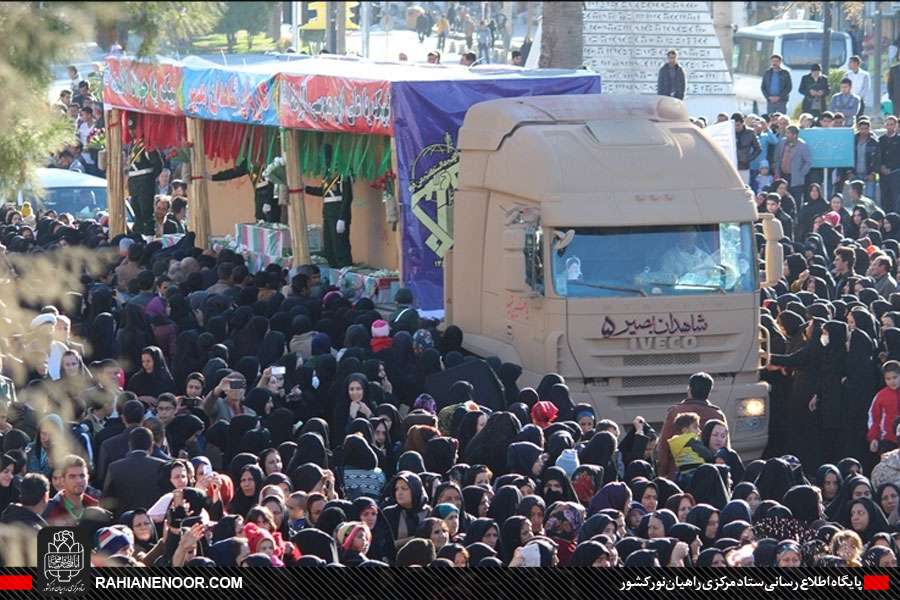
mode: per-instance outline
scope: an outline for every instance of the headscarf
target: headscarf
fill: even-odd
[[[848,503],[852,501],[853,493],[854,489],[860,486],[867,486],[872,496],[873,490],[871,484],[868,479],[860,475],[851,475],[840,488],[838,494],[828,505],[826,509],[826,515],[829,521],[834,521],[838,520],[845,510],[849,510]]]
[[[556,406],[559,412],[558,417],[561,421],[571,421],[574,417],[574,404],[571,399],[569,389],[564,383],[557,383],[552,386],[549,391],[548,400]]]
[[[875,534],[884,532],[891,533],[892,529],[887,520],[883,512],[878,504],[870,498],[862,497],[848,503],[846,508],[842,513],[840,521],[845,528],[852,529],[851,518],[851,513],[854,506],[860,505],[867,511],[869,519],[868,525],[864,531],[856,531],[864,543],[870,542]]]
[[[706,536],[706,529],[712,514],[720,512],[713,507],[707,504],[698,504],[691,508],[687,516],[686,522],[699,528],[702,541],[704,546],[710,546],[715,540]]]
[[[134,537],[134,550],[140,552],[148,552],[156,545],[158,538],[156,528],[150,520],[150,536],[149,540],[143,541],[138,539],[136,535]],[[122,514],[120,518],[119,523],[126,526],[134,532],[134,522],[135,518],[141,515],[146,515],[149,521],[149,516],[144,508],[133,509]]]
[[[793,485],[793,478],[790,466],[786,461],[780,458],[770,458],[765,464],[756,482],[762,500],[775,500],[780,502],[786,493]]]
[[[176,457],[180,451],[185,448],[188,440],[194,435],[203,431],[205,427],[203,421],[196,415],[190,413],[186,414],[178,415],[165,427],[165,432],[171,454]]]
[[[264,477],[262,469],[256,464],[248,464],[243,467],[240,472],[241,477],[245,473],[249,472],[253,478],[255,485],[254,492],[250,495],[245,495],[240,483],[240,476],[234,481],[235,488],[234,493],[234,497],[229,505],[228,509],[230,513],[237,514],[246,517],[247,512],[258,503],[258,495],[261,490]]]
[[[587,444],[579,453],[579,460],[580,464],[591,464],[604,468],[605,474],[605,479],[607,483],[615,479],[616,470],[612,462],[617,446],[615,437],[612,433],[605,431],[600,431],[595,434]]]
[[[563,501],[558,503],[551,508],[550,514],[546,517],[545,524],[545,529],[549,537],[570,541],[575,540],[577,533],[584,523],[585,517],[584,508],[576,502]]]
[[[239,566],[236,562],[237,558],[240,554],[243,542],[233,536],[214,543],[210,547],[208,553],[208,557],[214,561],[217,567],[235,567]]]
[[[149,373],[145,372],[142,368],[134,373],[129,380],[126,389],[139,396],[150,396],[156,398],[163,393],[175,393],[176,389],[174,381],[166,363],[161,349],[156,346],[147,346],[141,350],[140,355],[146,354],[151,357],[153,364],[153,371]]]
[[[557,499],[569,502],[577,502],[577,496],[571,483],[570,479],[566,473],[562,468],[555,466],[546,468],[542,477],[543,497],[551,504],[553,503],[552,496],[547,492],[547,487],[550,482],[558,482],[562,488],[561,496]]]
[[[795,518],[806,524],[822,519],[823,512],[818,491],[810,485],[799,485],[791,488],[785,493],[782,503],[790,510]]]
[[[578,544],[569,564],[570,567],[592,567],[597,560],[604,556],[611,556],[610,550],[601,543],[597,541],[587,540]]]
[[[542,448],[530,442],[516,442],[508,446],[507,453],[507,467],[510,472],[530,477],[533,476],[533,467],[543,452]]]
[[[722,531],[724,527],[733,522],[740,521],[752,522],[752,514],[749,505],[746,501],[738,499],[733,499],[727,503],[720,513],[719,529],[716,537],[722,537]]]
[[[492,493],[487,487],[471,485],[463,488],[462,491],[462,496],[465,512],[477,518],[479,514],[479,506],[485,494]]]
[[[300,530],[293,536],[291,541],[299,547],[301,552],[305,558],[310,556],[319,558],[329,564],[339,563],[335,537],[315,528],[306,528]]]
[[[716,556],[721,556],[724,560],[724,553],[720,550],[716,548],[706,548],[699,553],[697,564],[698,567],[711,567]]]
[[[493,519],[498,523],[505,523],[507,519],[515,514],[516,510],[522,499],[522,494],[516,486],[512,485],[504,485],[498,489],[490,505],[487,516]]]
[[[532,423],[545,430],[551,423],[555,421],[559,413],[558,408],[552,402],[546,401],[539,401],[531,408],[530,415]]]
[[[0,487],[0,514],[11,503],[19,501],[19,488],[15,476],[11,481],[9,486],[5,487]],[[15,473],[16,461],[14,457],[8,454],[2,454],[0,457],[0,471],[4,470],[12,465]]]
[[[699,504],[708,504],[718,509],[722,509],[726,505],[730,498],[729,492],[726,488],[718,469],[716,465],[704,464],[695,469],[692,477],[690,489],[691,493]]]
[[[629,488],[624,482],[611,482],[604,485],[591,500],[589,508],[590,514],[595,514],[604,509],[612,508],[624,513],[628,508],[626,504],[631,495]]]

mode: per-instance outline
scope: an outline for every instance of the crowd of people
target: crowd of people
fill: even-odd
[[[98,138],[105,128],[102,99],[96,96],[91,90],[91,80],[99,81],[101,67],[99,64],[84,80],[75,65],[69,65],[67,69],[70,85],[61,90],[54,106],[73,126],[75,133],[72,141],[53,155],[48,162],[48,166],[104,177],[106,173],[99,163],[98,156],[100,144]]]
[[[900,222],[876,213],[843,223],[812,187],[800,214],[812,213],[810,232],[785,241],[787,279],[764,293],[763,321],[771,332],[771,441],[764,460],[745,461],[729,445],[729,422],[709,398],[714,380],[702,372],[691,377],[686,401],[672,408],[658,433],[640,416],[625,427],[604,418],[592,405],[574,403],[563,377],[548,373],[537,388],[519,387],[520,366],[465,354],[462,331],[452,325],[440,331],[418,315],[411,292],[399,290],[393,315],[382,315],[366,297],[352,304],[310,264],[289,273],[274,265],[252,275],[239,255],[119,236],[107,243],[97,222],[68,227],[54,213],[39,216],[28,251],[48,255],[61,248],[49,240],[63,229],[72,243],[107,247],[115,259],[56,306],[38,306],[30,323],[5,323],[0,401],[0,522],[29,538],[47,524],[84,527],[95,541],[93,560],[97,565],[344,566],[794,566],[802,564],[887,566],[896,564],[900,456],[896,447],[900,368],[899,295],[877,291],[893,280]],[[450,371],[464,373],[479,369],[488,374],[477,390],[464,378],[437,392],[430,383]],[[8,225],[0,238],[8,247],[26,225]],[[824,259],[836,256],[833,275]]]
[[[799,128],[774,107],[766,115],[719,115],[734,122],[739,173],[756,194],[759,213],[771,213],[782,223],[785,278],[760,294],[761,322],[768,331],[770,359],[760,375],[770,384],[769,441],[762,459],[752,460],[731,448],[728,419],[710,399],[715,380],[704,372],[690,376],[684,401],[672,407],[658,431],[639,414],[628,424],[612,422],[592,404],[576,403],[564,377],[549,372],[535,388],[522,385],[520,365],[469,355],[463,348],[464,331],[421,318],[409,289],[398,290],[392,314],[380,312],[370,298],[346,299],[311,263],[288,270],[274,264],[252,274],[243,256],[232,251],[195,249],[191,233],[171,248],[136,233],[108,238],[103,220],[0,206],[0,251],[53,259],[75,245],[97,250],[102,266],[82,274],[81,285],[50,305],[34,304],[26,321],[0,310],[0,524],[34,546],[37,530],[49,525],[78,526],[91,536],[93,564],[121,566],[562,566],[624,567],[641,566],[896,566],[900,539],[900,299],[897,267],[900,250],[900,214],[895,212],[900,162],[896,118],[888,117],[880,139],[864,117],[805,104]],[[798,129],[852,125],[858,130],[854,168],[836,170],[824,193],[824,173],[812,167]],[[154,234],[183,232],[188,191],[161,160],[155,176]],[[79,97],[63,93],[61,103],[77,106],[79,142],[98,126],[91,119],[96,102],[74,72]],[[684,97],[684,74],[672,52],[658,82],[669,96]],[[0,261],[3,285],[13,286],[27,263]],[[791,88],[772,64],[776,75],[763,80],[772,99]],[[9,548],[0,548],[2,564],[12,564]],[[756,234],[761,261],[766,238]],[[822,89],[816,77],[801,88]]]

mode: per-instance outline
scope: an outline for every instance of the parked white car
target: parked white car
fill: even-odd
[[[98,177],[64,169],[52,168],[38,168],[37,177],[40,189],[25,188],[18,191],[15,200],[16,205],[20,206],[27,200],[35,212],[49,210],[70,213],[77,218],[93,218],[98,212],[107,211],[108,205],[106,180]]]

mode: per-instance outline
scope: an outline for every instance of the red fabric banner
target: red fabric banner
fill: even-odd
[[[186,123],[183,117],[122,111],[122,141],[126,144],[132,142],[135,138],[143,140],[144,149],[149,151],[175,149],[187,146],[187,138]],[[128,126],[128,120],[134,121],[133,135]]]
[[[391,114],[390,81],[369,81],[322,75],[291,75],[279,74],[279,122],[283,127],[313,130],[345,132],[364,134],[393,135],[393,126]]]
[[[143,112],[170,115],[183,115],[180,98],[183,76],[183,71],[181,67],[169,64],[155,64],[127,59],[109,57],[107,61],[107,67],[104,72],[103,100],[107,106]]]
[[[203,121],[204,147],[206,156],[211,159],[218,159],[228,162],[234,162],[239,156],[243,140],[247,129],[247,125],[221,121]]]

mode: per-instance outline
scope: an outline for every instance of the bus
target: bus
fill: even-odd
[[[783,67],[792,73],[792,90],[788,103],[788,109],[792,115],[794,110],[803,100],[798,90],[802,76],[808,73],[812,65],[821,62],[823,24],[817,21],[801,20],[771,20],[737,30],[733,37],[733,69],[734,87],[738,108],[743,114],[765,112],[766,102],[761,91],[762,74],[769,68],[771,54],[780,54],[783,58]],[[832,31],[829,68],[849,69],[848,63],[852,53],[852,40],[847,33]],[[866,98],[866,106],[873,106],[871,98]],[[834,94],[840,90],[831,90]]]

